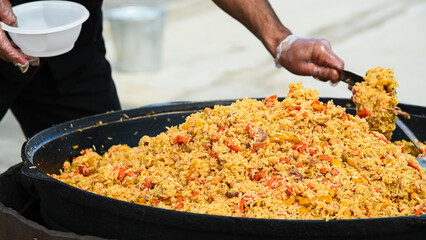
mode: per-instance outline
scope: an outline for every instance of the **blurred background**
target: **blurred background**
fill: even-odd
[[[136,108],[147,104],[172,101],[197,101],[221,99],[232,99],[244,97],[266,97],[274,94],[285,96],[290,82],[302,82],[305,87],[318,89],[321,97],[350,98],[351,94],[344,83],[334,87],[309,77],[296,76],[283,69],[276,69],[272,58],[259,41],[245,28],[218,8],[209,0],[105,0],[103,8],[105,14],[104,35],[107,47],[107,57],[113,68],[113,75],[123,109]],[[282,21],[295,35],[309,37],[321,37],[329,40],[336,54],[344,60],[346,69],[362,75],[369,69],[379,66],[394,69],[395,76],[399,82],[397,93],[400,102],[422,106],[426,106],[424,95],[426,84],[426,0],[325,0],[321,1],[309,0],[269,0]],[[143,60],[146,55],[130,56],[138,62],[127,64],[132,70],[123,71],[118,60],[120,51],[114,41],[115,30],[112,23],[107,16],[111,10],[127,6],[142,6],[157,7],[166,11],[159,54],[160,63],[156,70],[133,67]],[[0,123],[0,172],[5,171],[8,167],[20,162],[20,148],[25,140],[21,131],[10,111]]]

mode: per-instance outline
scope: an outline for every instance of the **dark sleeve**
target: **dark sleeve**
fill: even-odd
[[[109,64],[105,57],[106,51],[104,41],[102,35],[102,26],[103,20],[101,8],[102,1],[94,0],[77,0],[77,2],[85,6],[90,12],[90,18],[82,25],[82,29],[78,39],[74,47],[70,52],[54,57],[46,58],[46,65],[50,68],[55,80],[59,82],[61,87],[65,88],[73,86],[75,88],[85,88],[87,87],[83,81],[85,79],[92,78],[98,75],[111,75],[111,69]],[[102,82],[99,82],[99,87],[102,87]],[[102,78],[98,78],[98,81],[102,81]]]

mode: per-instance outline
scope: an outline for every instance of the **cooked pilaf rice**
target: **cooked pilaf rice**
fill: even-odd
[[[402,114],[405,118],[409,118],[408,114],[402,111],[397,107],[398,101],[396,95],[396,88],[399,85],[394,77],[393,69],[389,68],[385,68],[378,67],[371,69],[367,72],[363,82],[354,84],[356,85],[352,88],[353,94],[353,100],[356,105],[356,111],[358,116],[366,119],[370,126],[370,130],[377,131],[384,134],[389,141],[395,128],[395,123],[397,118],[397,114]]]
[[[411,142],[405,140],[401,140],[399,141],[395,141],[395,144],[397,144],[401,146],[403,152],[407,153],[416,157],[425,157],[426,155],[426,144],[422,142],[417,142],[419,148],[418,148]]]
[[[229,106],[216,106],[188,116],[183,124],[171,127],[156,137],[143,136],[137,148],[124,145],[113,146],[102,156],[88,148],[71,162],[65,162],[62,174],[52,176],[66,183],[94,193],[139,204],[174,210],[198,213],[242,217],[290,219],[345,219],[420,215],[425,213],[426,203],[426,175],[413,156],[402,152],[401,146],[389,142],[382,133],[370,130],[366,120],[346,113],[343,107],[334,105],[332,101],[325,103],[319,101],[317,91],[305,88],[300,84],[290,84],[288,95],[283,101],[278,101],[275,95],[260,101],[246,98],[238,100]]]

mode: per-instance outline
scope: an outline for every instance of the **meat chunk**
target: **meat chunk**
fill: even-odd
[[[256,132],[254,137],[254,141],[257,142],[261,142],[265,141],[268,137],[267,133],[263,130],[260,127]]]
[[[239,193],[237,192],[226,192],[225,195],[228,199],[229,198],[238,197]]]
[[[302,173],[296,168],[293,169],[289,171],[289,175],[294,177],[296,180],[301,181],[304,177]]]

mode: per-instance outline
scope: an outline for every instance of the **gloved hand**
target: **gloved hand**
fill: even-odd
[[[10,42],[5,33],[0,27],[0,59],[1,59],[7,62],[11,62],[16,65],[20,67],[22,72],[25,72],[27,69],[31,61],[32,65],[33,65],[38,63],[38,59],[24,54],[13,42]],[[6,24],[12,26],[16,26],[16,17],[12,10],[11,3],[7,0],[0,0],[0,20]]]
[[[337,83],[342,77],[342,71],[344,68],[344,63],[338,56],[334,54],[328,41],[324,39],[310,38],[304,38],[293,35],[288,35],[277,48],[277,53],[275,61],[277,67],[283,66],[289,71],[297,75],[312,76],[322,81],[326,81],[331,80],[332,83]]]

